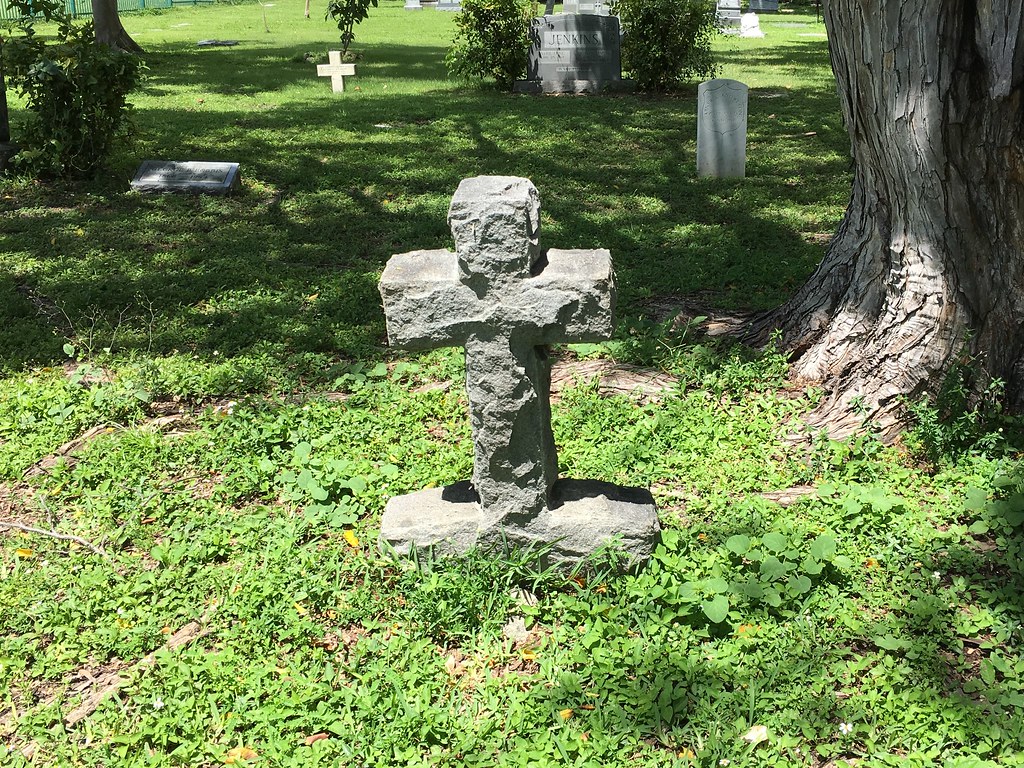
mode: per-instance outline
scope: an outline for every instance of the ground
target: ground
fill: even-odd
[[[1015,765],[1024,762],[1021,538],[1024,492],[1011,418],[968,410],[940,420],[933,405],[918,405],[918,427],[891,448],[876,440],[870,424],[845,443],[799,429],[821,393],[788,386],[786,358],[701,334],[703,306],[738,315],[778,304],[809,275],[841,216],[851,179],[822,29],[811,15],[762,16],[765,40],[717,40],[723,74],[751,84],[748,180],[697,180],[693,161],[695,96],[529,99],[444,79],[441,61],[452,31],[447,14],[403,11],[399,0],[385,0],[356,31],[363,61],[343,95],[313,73],[337,30],[284,4],[252,5],[189,7],[124,17],[129,31],[148,51],[149,80],[136,99],[136,143],[117,151],[110,173],[89,184],[0,184],[0,482],[0,672],[0,758],[19,765],[727,765]],[[557,248],[609,247],[620,279],[619,327],[612,342],[556,349],[554,423],[563,475],[651,487],[666,531],[655,557],[641,573],[616,575],[610,561],[573,575],[533,572],[528,558],[473,557],[424,571],[382,558],[373,543],[387,497],[469,477],[472,454],[458,351],[407,355],[387,348],[375,282],[392,252],[451,246],[444,212],[459,179],[484,172],[529,176],[541,191],[543,243]],[[144,157],[241,161],[244,193],[236,198],[148,197],[126,191],[133,169]],[[235,48],[196,49],[205,38],[240,40]]]

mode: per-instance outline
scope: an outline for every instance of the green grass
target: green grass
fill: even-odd
[[[446,80],[442,64],[452,17],[385,0],[357,30],[359,73],[338,96],[302,57],[334,46],[337,29],[284,3],[265,8],[245,3],[125,16],[126,27],[147,48],[148,82],[136,98],[137,143],[116,154],[109,175],[90,183],[44,185],[13,179],[0,184],[0,519],[80,537],[98,547],[11,529],[0,537],[0,759],[6,765],[221,766],[246,747],[254,765],[815,766],[853,758],[867,765],[1024,765],[1023,480],[1012,439],[964,405],[952,426],[921,405],[922,427],[893,449],[866,434],[848,443],[787,440],[819,393],[785,387],[785,358],[703,339],[660,314],[677,297],[746,310],[776,305],[810,273],[841,216],[850,180],[847,148],[822,30],[811,15],[761,16],[766,40],[717,40],[722,74],[751,84],[747,180],[709,181],[695,178],[695,96],[532,99]],[[445,209],[460,178],[482,173],[527,175],[541,190],[544,245],[611,249],[620,282],[620,328],[611,342],[555,352],[560,357],[597,355],[666,369],[682,384],[655,403],[601,395],[587,382],[565,390],[553,413],[563,475],[652,487],[665,527],[664,540],[643,572],[615,576],[613,554],[574,577],[532,571],[529,558],[471,556],[424,573],[381,559],[373,545],[387,498],[470,475],[471,444],[458,350],[412,356],[387,348],[375,282],[391,253],[451,245]],[[226,199],[133,195],[126,183],[142,158],[236,160],[242,164],[243,195]],[[74,728],[62,723],[103,671],[119,670],[126,682]],[[161,649],[170,634],[200,618],[207,632],[176,650]],[[808,492],[785,507],[765,493],[794,488]],[[506,638],[502,627],[521,613],[530,634]],[[239,39],[236,48],[195,49],[202,38]],[[741,738],[759,725],[768,737],[754,746]],[[83,434],[89,437],[63,458],[57,449]],[[538,599],[523,607],[510,594],[522,588]]]

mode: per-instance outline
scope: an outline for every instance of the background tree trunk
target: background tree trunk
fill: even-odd
[[[1022,95],[1024,76],[1024,11],[1020,0],[826,0],[824,7],[832,64],[839,88],[842,112],[850,135],[855,172],[851,200],[846,215],[819,268],[789,302],[755,322],[750,338],[764,340],[772,329],[781,329],[783,346],[794,351],[794,376],[800,382],[821,384],[828,394],[811,421],[837,435],[847,435],[871,417],[891,439],[898,431],[902,399],[935,390],[955,363],[973,358],[987,376],[1004,379],[1011,402],[1024,404],[1024,157]]]
[[[120,20],[117,5],[117,0],[93,0],[93,17],[97,41],[127,52],[142,53],[144,49],[127,34]]]

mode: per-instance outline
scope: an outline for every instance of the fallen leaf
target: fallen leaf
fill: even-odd
[[[574,716],[574,710],[570,708],[560,710],[559,715],[563,720],[567,720]]]
[[[226,764],[234,764],[241,762],[253,760],[258,757],[258,753],[251,748],[242,746],[230,749],[227,753],[222,762]]]
[[[29,548],[18,548],[15,552],[17,556],[24,559],[28,559],[34,557],[35,554],[33,550]]]
[[[306,737],[304,740],[304,745],[309,746],[318,741],[324,740],[329,738],[328,734],[324,732],[320,732]]]
[[[353,548],[359,548],[360,544],[359,540],[355,533],[353,529],[345,529],[343,535],[346,542]]]
[[[766,726],[760,725],[756,725],[751,727],[749,731],[742,737],[743,740],[753,745],[760,743],[768,739],[768,730]]]

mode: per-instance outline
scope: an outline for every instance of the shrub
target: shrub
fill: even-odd
[[[668,90],[693,77],[713,77],[716,70],[711,53],[711,42],[715,32],[715,3],[710,0],[613,0],[613,10],[620,16],[625,33],[622,44],[623,68],[630,72],[640,90]]]
[[[354,39],[354,26],[366,18],[370,7],[378,7],[378,0],[329,0],[326,18],[333,18],[341,32],[342,50],[342,59],[347,60],[350,45]]]
[[[448,69],[454,75],[469,78],[494,78],[500,88],[510,91],[516,79],[526,76],[527,54],[530,46],[529,31],[533,3],[525,0],[463,0],[461,13],[456,16],[456,36],[446,58]]]
[[[125,136],[131,109],[126,97],[140,81],[142,65],[137,57],[96,41],[92,22],[74,24],[61,4],[27,0],[13,0],[12,5],[27,15],[33,10],[58,24],[57,35],[48,42],[37,37],[30,22],[19,24],[20,36],[10,38],[5,49],[11,86],[25,95],[30,118],[20,142],[23,148],[15,161],[20,168],[42,175],[90,176],[101,166],[117,141]]]

